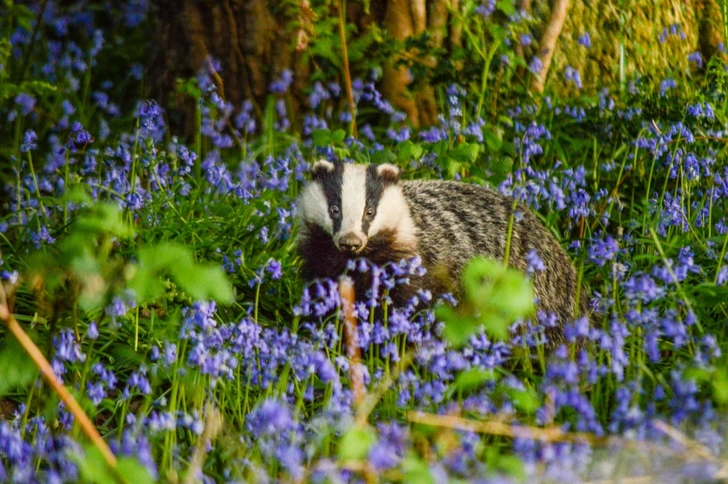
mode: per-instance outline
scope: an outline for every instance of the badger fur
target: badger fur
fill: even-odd
[[[504,259],[509,222],[514,208],[513,200],[487,187],[452,181],[399,181],[399,169],[392,164],[372,165],[350,164],[319,161],[313,165],[313,181],[305,186],[298,200],[298,213],[301,223],[298,250],[303,260],[302,274],[304,279],[335,278],[344,273],[349,259],[363,257],[378,265],[418,256],[428,273],[406,286],[396,287],[390,295],[395,303],[405,303],[419,288],[428,289],[436,294],[450,291],[458,297],[460,272],[468,261],[478,255],[500,261]],[[525,273],[528,265],[526,255],[535,248],[546,269],[531,275],[540,310],[554,313],[559,319],[558,327],[546,331],[550,346],[563,339],[563,325],[573,319],[577,292],[577,274],[569,258],[557,241],[528,209],[518,206],[512,229],[509,264]],[[353,274],[358,298],[364,298],[371,281],[363,275]],[[578,307],[580,315],[588,315],[587,290],[582,290]]]

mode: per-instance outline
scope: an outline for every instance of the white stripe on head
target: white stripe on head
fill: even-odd
[[[385,230],[394,230],[398,241],[405,244],[416,244],[416,228],[410,213],[409,207],[400,187],[395,184],[384,189],[377,208],[376,215],[369,228],[369,237],[372,237],[379,232]]]
[[[303,190],[299,198],[297,209],[300,217],[304,223],[313,223],[323,228],[328,233],[333,235],[333,225],[329,213],[328,202],[321,186],[317,183],[309,183]]]
[[[344,166],[342,189],[342,218],[341,227],[338,235],[346,234],[351,232],[362,238],[365,243],[367,238],[362,229],[362,220],[366,205],[366,171],[367,167],[364,165],[348,164]]]

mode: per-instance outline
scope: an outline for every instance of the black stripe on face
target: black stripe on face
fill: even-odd
[[[377,213],[379,202],[386,187],[390,182],[384,180],[378,173],[377,166],[372,164],[368,166],[366,176],[366,205],[362,219],[362,231],[367,234],[370,225]],[[370,209],[372,210],[371,214],[367,214]]]
[[[321,187],[326,198],[329,211],[329,216],[332,221],[333,233],[336,234],[340,229],[342,221],[342,196],[343,174],[344,167],[342,162],[334,163],[334,169],[323,173],[316,177],[316,181]]]

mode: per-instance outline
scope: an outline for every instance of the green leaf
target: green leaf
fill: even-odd
[[[496,7],[507,16],[512,16],[516,14],[516,9],[513,4],[512,0],[498,0],[496,3]]]
[[[370,450],[377,441],[377,436],[375,431],[369,426],[362,427],[358,426],[353,426],[342,435],[339,444],[339,457],[340,461],[362,460],[366,458]]]
[[[152,484],[155,482],[148,469],[135,458],[127,457],[119,457],[117,460],[117,473],[124,477],[125,481],[131,484]]]
[[[513,455],[500,453],[498,448],[494,446],[486,448],[485,457],[488,466],[492,467],[513,477],[518,482],[524,482],[526,475],[521,459]]]
[[[134,234],[133,229],[124,221],[120,212],[115,205],[108,203],[100,203],[93,206],[88,213],[80,217],[75,224],[74,230],[80,232],[89,232],[95,234],[110,233],[121,238],[131,238]]]
[[[87,185],[77,184],[72,184],[63,196],[62,199],[65,203],[71,202],[79,204],[89,204],[93,203],[93,199],[90,196],[87,191]]]
[[[459,162],[470,165],[474,163],[477,159],[481,146],[476,143],[472,143],[462,142],[457,148],[453,150],[449,153],[450,157],[451,157]]]
[[[463,344],[480,326],[484,326],[489,336],[502,340],[508,338],[508,328],[515,320],[533,314],[534,296],[531,283],[523,274],[496,261],[480,257],[471,260],[462,272],[462,285],[465,291],[465,302],[457,312],[448,308],[442,308],[436,313],[446,324],[444,334],[456,347]]]
[[[454,382],[450,384],[446,392],[446,399],[450,399],[457,392],[465,392],[477,388],[485,382],[495,380],[495,375],[493,371],[477,367],[459,373]]]
[[[414,484],[435,484],[435,480],[431,473],[428,465],[418,457],[410,453],[406,458],[403,464],[403,468],[404,478],[402,482]]]
[[[140,463],[137,459],[129,457],[117,457],[117,465],[115,470],[111,469],[106,462],[100,450],[96,447],[90,444],[84,446],[84,455],[72,453],[71,458],[78,464],[79,470],[83,480],[94,483],[103,484],[111,482],[121,482],[133,484],[152,484],[155,482],[152,476],[146,467]]]
[[[131,278],[128,284],[135,292],[139,303],[147,302],[162,294],[164,290],[162,277],[167,274],[193,299],[201,300],[212,299],[225,304],[232,302],[234,295],[232,287],[220,266],[208,264],[199,264],[194,262],[191,250],[183,246],[172,243],[165,243],[155,246],[147,246],[139,249],[138,256],[139,264],[133,269]]]
[[[724,404],[728,403],[728,373],[725,368],[720,368],[715,371],[714,377],[712,383],[714,399],[720,404]]]
[[[370,159],[371,163],[377,164],[386,163],[391,163],[397,160],[397,157],[391,150],[385,149],[380,151],[375,152],[370,155]]]
[[[532,313],[534,309],[534,294],[532,284],[524,275],[517,271],[509,268],[494,282],[491,293],[491,299],[490,304],[504,315],[507,319],[514,320],[526,316]]]
[[[346,136],[346,131],[342,129],[338,129],[333,132],[333,133],[331,138],[333,143],[336,144],[340,144],[345,140]]]
[[[489,152],[499,152],[503,144],[502,137],[503,133],[501,129],[496,130],[484,130],[483,133],[485,145]]]
[[[131,277],[128,282],[128,287],[134,291],[136,300],[140,304],[144,304],[162,296],[165,292],[165,285],[157,272],[144,265],[135,265],[130,269]]]
[[[397,160],[400,162],[404,162],[414,160],[419,160],[424,152],[423,148],[420,145],[416,144],[409,140],[406,140],[399,145],[397,156]]]
[[[14,390],[21,389],[29,386],[37,379],[39,372],[37,368],[31,359],[14,336],[9,334],[4,337],[0,347],[0,382],[0,396],[4,395]]]
[[[471,335],[475,333],[481,325],[475,318],[460,313],[449,306],[442,305],[437,307],[435,311],[436,317],[446,323],[443,332],[444,335],[454,348],[459,348],[466,344]]]
[[[536,394],[532,391],[509,388],[506,392],[509,396],[515,407],[525,413],[530,414],[534,413],[540,406],[539,400]]]
[[[322,147],[327,146],[331,143],[332,136],[330,130],[321,129],[317,129],[312,132],[312,138],[314,146]]]
[[[117,480],[104,459],[103,455],[99,449],[92,445],[86,445],[84,448],[84,455],[80,455],[75,453],[71,453],[71,458],[77,462],[82,479],[86,481],[94,483],[101,483],[116,482]]]
[[[205,300],[212,299],[220,303],[229,304],[233,301],[234,295],[232,287],[221,267],[210,265],[201,265],[195,264],[186,270],[174,269],[173,276],[183,290],[194,299],[199,300]]]

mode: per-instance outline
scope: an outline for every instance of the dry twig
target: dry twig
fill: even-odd
[[[8,309],[6,294],[2,284],[0,284],[0,318],[6,325],[10,331],[33,361],[53,390],[65,404],[92,443],[101,453],[106,462],[113,471],[116,467],[118,461],[87,415],[70,392],[65,387],[54,373],[51,365],[39,349],[23,329]]]
[[[538,93],[543,93],[545,82],[557,41],[563,26],[569,6],[569,0],[557,0],[554,5],[552,11],[552,15],[539,43],[539,56],[542,62],[542,69],[534,75],[531,84],[531,90]]]

